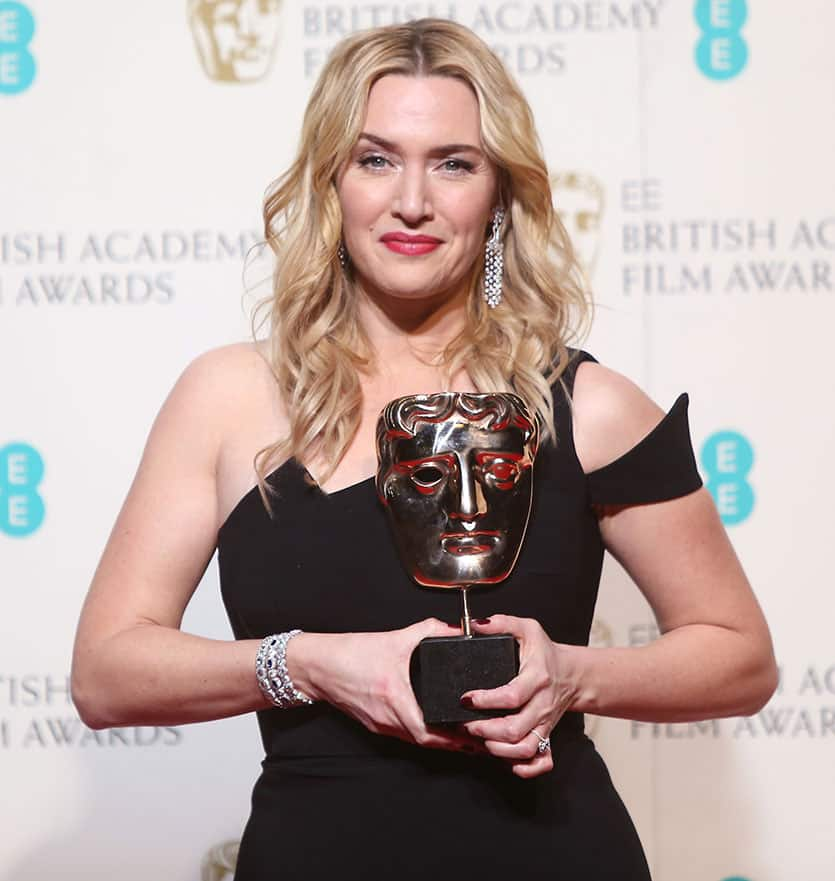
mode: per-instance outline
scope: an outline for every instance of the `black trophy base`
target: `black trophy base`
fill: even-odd
[[[511,634],[494,634],[469,637],[460,636],[427,638],[420,642],[412,655],[410,680],[427,725],[449,725],[484,718],[493,718],[509,714],[511,710],[479,710],[461,706],[461,696],[469,690],[495,688],[505,684],[517,675],[519,666],[517,642]]]

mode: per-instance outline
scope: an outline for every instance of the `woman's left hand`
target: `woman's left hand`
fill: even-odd
[[[469,734],[483,739],[488,752],[509,762],[514,774],[526,779],[551,771],[554,766],[550,749],[539,752],[540,741],[533,729],[546,739],[561,717],[571,706],[578,689],[575,673],[569,669],[560,645],[552,642],[537,620],[504,615],[494,615],[489,619],[473,622],[473,630],[483,634],[511,633],[518,640],[520,648],[520,667],[518,675],[507,684],[495,689],[470,691],[462,695],[462,703],[478,710],[503,709],[519,709],[515,713],[506,716],[463,723]]]

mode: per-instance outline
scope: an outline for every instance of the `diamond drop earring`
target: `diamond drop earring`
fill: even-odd
[[[343,270],[347,268],[348,261],[348,257],[347,252],[342,242],[341,241],[338,247],[337,254],[340,264]]]
[[[501,238],[501,232],[505,214],[503,208],[497,208],[494,212],[492,219],[492,228],[490,237],[485,246],[485,261],[483,287],[485,300],[489,308],[495,308],[502,300],[503,252]]]

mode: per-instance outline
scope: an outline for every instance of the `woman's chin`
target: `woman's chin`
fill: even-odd
[[[378,302],[388,301],[405,306],[412,304],[438,305],[461,295],[463,300],[466,296],[466,292],[434,282],[417,281],[412,284],[405,284],[401,278],[396,283],[384,284],[362,284],[363,288],[371,299]]]

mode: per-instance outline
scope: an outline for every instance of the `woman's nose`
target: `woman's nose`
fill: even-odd
[[[429,188],[423,170],[418,168],[407,168],[401,173],[392,206],[392,213],[399,217],[407,224],[414,225],[432,217],[432,209]]]

